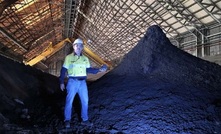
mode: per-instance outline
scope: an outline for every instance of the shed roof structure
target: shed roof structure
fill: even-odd
[[[70,48],[72,41],[77,38],[82,38],[85,42],[86,47],[96,55],[88,55],[91,60],[96,64],[100,64],[95,57],[97,56],[104,61],[114,66],[118,64],[120,59],[134,47],[143,35],[148,27],[152,25],[159,25],[164,31],[173,44],[182,49],[188,46],[198,51],[201,45],[200,56],[204,56],[204,45],[219,46],[221,39],[221,0],[112,0],[108,1],[104,0],[9,0],[0,0],[0,54],[18,61],[27,63],[43,53],[47,52],[35,65],[42,69],[48,69],[50,65],[62,60],[67,53],[67,48]]]

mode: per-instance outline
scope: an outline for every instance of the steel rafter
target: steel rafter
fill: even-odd
[[[205,3],[208,1],[203,2],[205,1],[201,0],[200,3],[198,0],[194,0],[204,11],[214,19],[214,21],[218,21],[216,22],[221,23],[221,21],[214,15],[216,14],[220,16],[221,14],[221,8],[219,8],[216,4],[218,1],[219,3],[219,0],[215,2],[214,2],[210,0],[209,1],[211,2],[209,3]],[[217,10],[216,11],[212,11],[216,8]],[[207,10],[210,9],[211,6],[211,10]],[[219,11],[219,15],[218,13]]]
[[[65,5],[64,12],[65,12],[64,15],[64,25],[65,23],[64,32],[64,36],[65,38],[70,37],[74,34],[72,32],[73,28],[76,15],[76,10],[77,2],[74,0],[66,0],[65,3],[64,7]]]
[[[17,1],[19,0],[3,0],[0,4],[0,16],[1,16],[5,9],[6,9],[16,2]]]
[[[167,13],[167,11],[159,5],[157,3],[156,6],[155,7],[151,7],[151,6],[146,4],[147,8],[148,7],[144,12],[144,13],[148,13],[150,14],[150,18],[153,19],[151,20],[162,27],[166,34],[170,35],[170,38],[173,38],[173,35],[170,34],[173,33],[177,35],[179,35],[179,34],[175,28],[173,28],[173,26],[168,23],[165,19],[162,18],[163,14],[158,14],[162,11],[164,12],[162,13]],[[166,23],[166,25],[162,25],[162,23]],[[156,1],[152,3],[153,4],[155,4],[156,2]],[[169,30],[172,29],[172,31]],[[148,10],[149,9],[151,10]]]
[[[218,36],[220,35],[221,11],[221,4],[220,0],[169,0],[115,0],[108,1],[104,0],[23,0],[2,0],[0,10],[0,42],[0,53],[6,53],[17,56],[22,55],[25,60],[28,60],[35,57],[47,47],[49,42],[56,44],[66,38],[70,38],[71,39],[79,37],[85,40],[89,39],[91,42],[87,44],[89,48],[105,61],[117,61],[131,50],[136,45],[138,41],[143,35],[148,27],[155,24],[160,26],[169,38],[174,40],[182,45],[196,48],[198,42],[204,43],[204,41],[218,40]],[[55,54],[61,60],[62,56],[67,53],[68,45],[60,52]],[[44,62],[48,64],[52,62],[56,62],[53,55],[51,58]],[[209,26],[215,24],[213,28]]]
[[[7,34],[7,30],[6,32],[3,28],[0,27],[0,32],[6,37],[12,41],[17,45],[19,46],[19,48],[26,52],[28,50],[23,46],[22,46],[20,42],[19,42],[12,36],[8,33]]]
[[[195,37],[195,43],[197,43],[197,35],[196,37],[195,33],[192,32],[191,29],[189,29],[186,25],[186,24],[190,18],[185,14],[184,16],[185,16],[187,17],[183,17],[183,16],[182,10],[184,10],[186,9],[182,7],[184,6],[180,7],[181,8],[180,10],[179,7],[172,7],[177,5],[173,5],[173,2],[172,5],[170,0],[168,4],[168,1],[161,0],[157,1],[162,7],[163,7],[164,7],[173,18],[177,20],[176,21],[175,23],[177,23],[177,22],[181,24],[183,27],[184,28]],[[175,12],[175,14],[172,14],[172,12]]]

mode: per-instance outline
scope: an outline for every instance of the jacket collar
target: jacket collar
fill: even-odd
[[[76,56],[78,55],[74,52],[73,51],[74,56]],[[80,56],[84,55],[82,54],[81,52]]]

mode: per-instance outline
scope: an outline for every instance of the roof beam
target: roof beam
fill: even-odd
[[[107,65],[110,69],[111,67],[111,65],[110,65],[103,60],[96,54],[90,50],[87,46],[84,46],[84,54],[87,56],[93,61],[100,65],[106,64],[104,65]],[[88,44],[86,42],[83,43]]]
[[[52,43],[49,44],[51,47],[48,48],[48,49],[37,56],[29,61],[24,61],[25,64],[28,65],[32,66],[36,64],[44,59],[49,57],[54,54],[54,53],[58,51],[63,47],[65,42],[70,42],[70,43],[72,42],[68,39],[70,38],[66,38],[66,39],[60,42],[56,45],[52,47],[52,45]]]
[[[202,32],[198,31],[200,30],[198,29],[194,26],[193,25],[189,25],[188,23],[192,23],[196,24],[194,23],[203,24],[197,19],[199,18],[194,17],[190,12],[190,11],[185,8],[184,5],[178,2],[177,4],[176,2],[178,1],[172,0],[174,1],[166,1],[166,2],[163,0],[158,0],[157,2],[167,10],[168,10],[169,13],[173,16],[174,16],[175,19],[183,25],[186,30],[187,30],[195,36],[197,36],[186,26],[190,26],[192,27],[199,33],[203,36],[204,36]],[[173,14],[170,12],[175,11],[176,13],[177,14]],[[184,22],[180,20],[185,20],[185,22]],[[185,11],[187,12],[184,12]]]
[[[73,27],[77,17],[76,16],[76,8],[77,4],[76,6],[76,1],[72,0],[66,0],[65,3],[65,18],[64,22],[65,21],[64,36],[68,38],[69,37],[71,37],[73,33],[72,34]]]
[[[207,8],[202,5],[203,4],[205,5],[205,4],[201,2],[198,2],[198,0],[194,0],[206,13],[210,15],[213,19],[219,23],[221,23],[219,19],[214,16],[212,12],[207,9]],[[215,6],[217,7],[215,3],[209,5],[210,6],[216,7]],[[206,5],[207,6],[208,8],[208,5]],[[218,9],[220,10],[219,7]],[[201,4],[201,3],[202,3],[202,4]]]
[[[4,10],[8,7],[15,3],[15,2],[19,0],[4,0],[4,1],[0,3],[0,16],[1,16]]]
[[[8,33],[1,27],[0,26],[0,31],[3,35],[9,39],[17,45],[20,47],[18,48],[20,48],[24,51],[26,52],[28,50],[22,46],[20,42],[19,42],[13,37]]]

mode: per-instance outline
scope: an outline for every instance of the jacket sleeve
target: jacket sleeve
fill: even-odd
[[[95,68],[90,68],[92,67],[86,69],[87,74],[88,73],[97,74],[99,71],[99,69]]]
[[[64,84],[64,81],[65,75],[67,71],[67,69],[63,67],[62,68],[60,72],[60,77],[59,78],[60,84]]]

